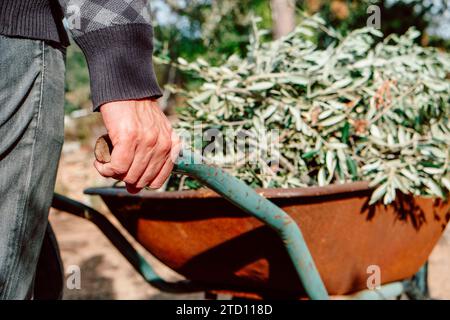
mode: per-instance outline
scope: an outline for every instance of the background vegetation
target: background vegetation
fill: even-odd
[[[209,0],[153,0],[155,39],[155,55],[158,61],[172,62],[181,57],[190,61],[202,56],[212,63],[219,63],[232,54],[245,55],[251,26],[250,21],[252,16],[262,17],[260,27],[273,31],[267,33],[264,40],[271,40],[277,33],[277,29],[282,28],[284,23],[291,23],[286,19],[277,19],[274,10],[282,10],[286,16],[293,15],[297,24],[305,14],[320,13],[327,23],[345,34],[356,28],[365,26],[368,17],[367,8],[375,3],[381,9],[381,27],[385,37],[391,33],[403,33],[411,26],[416,27],[423,35],[417,40],[426,46],[436,46],[448,51],[450,47],[449,32],[450,34],[449,0],[330,0]],[[71,46],[67,53],[66,114],[78,109],[90,110],[89,80],[87,66],[82,53],[76,46]],[[168,83],[183,83],[188,86],[195,83],[193,79],[180,74],[166,63],[156,65],[157,74],[161,85]],[[162,101],[163,106],[167,107],[176,103],[167,99]],[[281,8],[275,7],[281,3]]]

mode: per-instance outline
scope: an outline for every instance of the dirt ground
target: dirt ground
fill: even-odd
[[[81,289],[65,290],[64,299],[179,299],[183,298],[196,299],[201,299],[205,296],[201,293],[185,295],[179,295],[163,293],[148,285],[110,243],[100,231],[91,223],[82,219],[51,209],[50,220],[56,233],[62,253],[62,258],[66,268],[71,265],[77,265],[81,271]],[[99,198],[83,195],[82,190],[88,187],[111,185],[113,181],[102,178],[96,172],[92,165],[94,159],[90,148],[83,146],[76,142],[66,142],[60,164],[57,182],[56,191],[72,198],[83,202],[99,210],[104,213],[108,212]],[[446,232],[434,250],[430,258],[430,286],[432,297],[442,299],[450,299],[450,230],[448,227]],[[145,255],[160,275],[169,280],[182,278],[165,267],[154,258],[145,252],[135,243],[139,251]],[[118,226],[118,222],[109,213],[108,217]]]

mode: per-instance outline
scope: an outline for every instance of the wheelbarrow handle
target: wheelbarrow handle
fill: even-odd
[[[311,299],[316,299],[323,300],[328,299],[328,294],[301,232],[295,221],[285,212],[280,208],[259,194],[245,183],[229,174],[222,169],[211,165],[204,164],[199,156],[183,149],[174,167],[174,172],[187,175],[195,179],[216,192],[235,205],[264,223],[277,232],[281,239],[291,259],[306,292]],[[106,163],[110,161],[113,146],[108,136],[104,135],[97,140],[95,148],[95,155],[97,160],[101,162]]]

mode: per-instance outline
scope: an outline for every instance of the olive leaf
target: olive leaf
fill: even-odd
[[[264,42],[262,38],[265,32],[258,29],[256,21],[247,56],[243,58],[233,55],[220,65],[215,65],[201,59],[191,63],[182,58],[178,59],[178,67],[202,82],[198,89],[170,88],[186,97],[186,103],[180,108],[177,129],[195,132],[194,128],[200,120],[202,128],[219,130],[231,142],[228,130],[252,132],[259,140],[247,143],[253,146],[258,144],[265,151],[276,145],[275,156],[280,161],[278,166],[269,163],[270,157],[262,153],[250,152],[257,160],[249,162],[241,158],[225,168],[253,187],[302,187],[367,180],[374,189],[370,204],[382,201],[386,204],[394,201],[398,192],[435,197],[446,197],[450,190],[450,58],[448,53],[417,45],[415,41],[419,34],[417,30],[411,29],[404,35],[391,35],[379,43],[380,32],[371,28],[356,29],[344,37],[326,24],[319,15],[304,19],[291,34],[273,42]],[[230,147],[234,154],[240,154],[232,142],[221,153],[209,154],[203,143],[198,151],[207,159],[230,159]],[[279,130],[276,143],[266,138],[270,130]],[[199,186],[191,183],[179,186],[174,184],[173,189],[195,188]],[[329,45],[323,48],[315,39],[321,39]]]

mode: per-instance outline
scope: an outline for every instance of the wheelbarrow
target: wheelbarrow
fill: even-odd
[[[152,267],[133,247],[122,234],[104,215],[90,207],[55,193],[52,207],[92,221],[150,285],[166,292],[182,293],[200,291],[206,292],[208,297],[214,297],[219,293],[227,293],[237,298],[262,299],[268,298],[275,299],[380,299],[397,298],[404,295],[412,299],[428,299],[427,272],[427,259],[450,219],[450,204],[443,200],[400,195],[394,203],[389,205],[368,205],[372,189],[364,182],[319,187],[284,189],[254,189],[219,168],[205,164],[194,155],[185,150],[175,166],[174,172],[190,176],[209,188],[193,191],[160,192],[145,191],[133,196],[121,187],[93,188],[85,190],[86,194],[100,196],[112,213],[138,242],[165,265],[184,276],[188,280],[168,282],[159,277]],[[48,293],[43,287],[58,288],[59,281],[53,285],[37,277],[36,296],[55,297],[60,293]],[[54,241],[43,242],[49,244],[50,256],[58,256]],[[378,276],[379,283],[368,287],[370,276]]]

